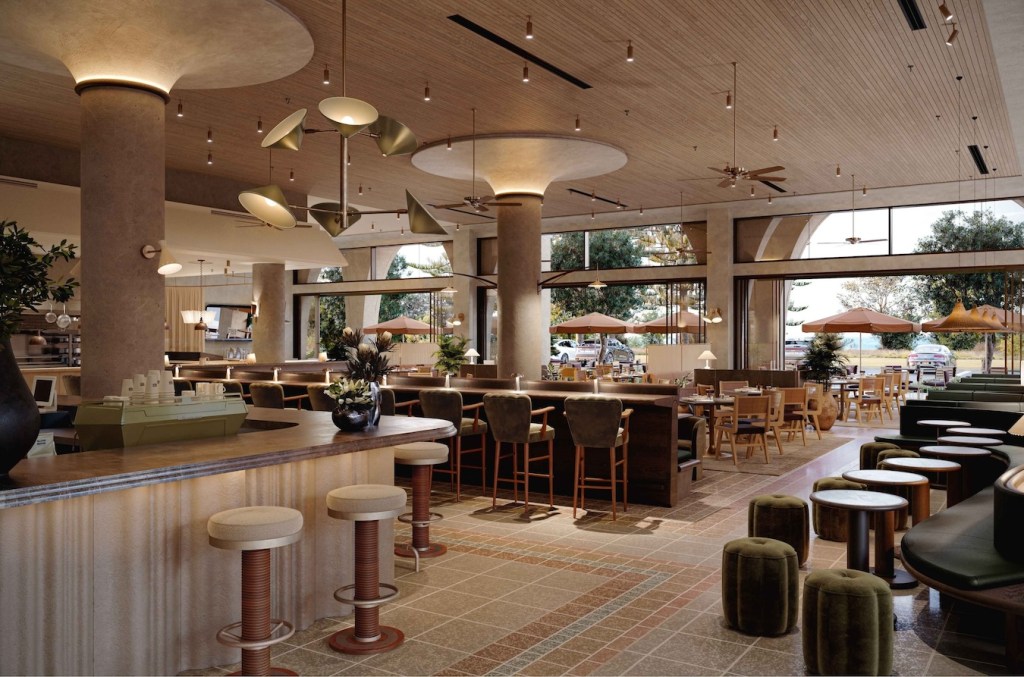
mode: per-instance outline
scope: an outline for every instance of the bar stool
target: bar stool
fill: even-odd
[[[412,544],[397,545],[394,550],[395,554],[402,557],[416,557],[416,571],[419,571],[419,557],[438,557],[446,552],[446,545],[429,542],[429,523],[443,518],[442,514],[429,512],[430,501],[432,466],[447,461],[449,453],[447,445],[434,442],[415,442],[394,446],[394,456],[396,464],[412,466],[412,478],[413,508],[411,513],[404,513],[398,516],[399,521],[412,524]]]
[[[492,488],[492,508],[496,507],[497,485],[499,481],[513,483],[514,501],[518,503],[518,490],[521,483],[524,488],[524,507],[529,509],[529,481],[531,477],[548,479],[549,489],[549,509],[553,510],[553,445],[556,431],[548,423],[548,414],[554,410],[553,405],[532,411],[532,399],[523,393],[486,393],[484,397],[484,405],[495,442],[494,469],[494,480]],[[501,459],[512,459],[512,480],[498,478]],[[537,442],[547,442],[546,454],[530,458],[530,445]],[[547,461],[547,473],[531,470],[531,463]],[[501,454],[501,443],[511,443],[512,453]],[[523,450],[522,471],[519,470],[518,450],[521,446]],[[532,423],[533,416],[543,416],[539,423]]]
[[[482,490],[486,491],[486,444],[488,428],[487,422],[480,419],[479,411],[484,407],[482,402],[463,406],[463,399],[459,390],[448,388],[434,388],[420,391],[419,397],[420,407],[425,417],[442,419],[450,421],[457,431],[453,437],[447,438],[451,453],[449,468],[436,470],[450,475],[454,484],[457,502],[461,500],[461,472],[464,467],[480,471]],[[462,460],[463,455],[477,452],[481,454],[480,465],[464,464]],[[480,436],[480,446],[469,448],[463,447],[463,437]],[[464,417],[463,413],[473,412],[473,418]]]
[[[621,483],[624,511],[628,510],[628,461],[629,419],[633,409],[623,410],[621,400],[604,396],[583,395],[566,397],[565,402],[565,413],[575,446],[575,458],[573,514],[575,520],[577,507],[585,509],[585,489],[610,489],[612,518],[617,520],[617,485]],[[609,450],[608,478],[586,476],[585,451],[587,447],[604,448]],[[622,446],[622,457],[617,460],[616,449]],[[622,468],[621,478],[617,478],[619,466]],[[618,427],[621,420],[623,427]]]
[[[393,519],[403,510],[408,496],[403,488],[387,485],[365,484],[341,487],[328,492],[326,499],[329,517],[355,522],[355,583],[341,587],[334,592],[335,600],[355,606],[355,625],[333,634],[329,643],[332,648],[342,653],[363,655],[386,652],[400,646],[404,640],[404,634],[396,628],[379,625],[379,605],[398,598],[397,586],[379,582],[378,539],[380,520]],[[348,597],[344,593],[354,590],[353,597]],[[388,590],[387,594],[381,595],[381,588]]]
[[[242,551],[242,621],[222,627],[215,636],[221,644],[242,649],[241,675],[294,675],[297,673],[281,668],[272,668],[270,664],[270,647],[291,637],[294,633],[294,626],[287,621],[271,618],[270,582],[270,549],[296,543],[301,537],[303,518],[300,512],[291,508],[272,506],[251,506],[218,512],[209,518],[207,525],[210,545],[221,549]],[[283,627],[286,632],[274,637]],[[241,634],[234,632],[240,628]]]

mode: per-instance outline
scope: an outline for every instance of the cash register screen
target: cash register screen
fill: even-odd
[[[54,410],[56,402],[56,377],[41,376],[35,378],[33,385],[33,393],[35,401],[40,410]]]

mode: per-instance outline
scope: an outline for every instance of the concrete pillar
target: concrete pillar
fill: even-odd
[[[82,396],[92,399],[120,392],[121,379],[152,369],[163,369],[164,333],[164,280],[156,271],[156,259],[144,259],[139,252],[145,244],[156,245],[164,236],[165,172],[165,103],[162,97],[150,91],[124,86],[87,87],[81,91],[82,125],[81,129],[82,333]]]
[[[258,263],[252,266],[253,274],[253,296],[257,303],[258,315],[253,327],[253,348],[258,362],[267,363],[283,362],[288,358],[286,326],[287,301],[286,274],[284,264]]]
[[[707,243],[708,255],[706,301],[706,309],[720,308],[724,322],[716,324],[706,324],[707,332],[707,339],[712,351],[717,357],[716,367],[722,369],[732,368],[735,363],[733,351],[734,320],[733,315],[733,289],[734,285],[733,264],[734,239],[733,220],[728,209],[720,208],[708,209],[707,220]]]
[[[547,345],[538,345],[538,338],[541,334],[541,298],[537,291],[541,265],[541,196],[526,194],[505,194],[500,197],[522,203],[520,207],[497,207],[499,333],[497,368],[499,377],[507,377],[512,373],[519,373],[530,379],[539,379],[541,365],[546,359]]]
[[[470,346],[482,355],[486,354],[477,333],[477,289],[482,284],[472,278],[453,276],[452,284],[457,290],[453,300],[453,311],[457,316],[460,312],[465,315],[465,320],[461,326],[455,328],[455,333],[470,339]],[[451,242],[444,244],[453,271],[464,272],[475,275],[477,271],[476,246],[477,238],[468,228],[455,233]]]

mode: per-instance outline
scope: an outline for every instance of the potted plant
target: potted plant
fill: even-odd
[[[54,283],[49,280],[50,267],[57,260],[72,260],[75,256],[75,246],[64,240],[48,249],[42,246],[15,222],[0,220],[0,334],[0,482],[5,481],[9,472],[28,452],[38,436],[40,420],[37,406],[12,352],[11,337],[20,327],[22,312],[35,311],[35,306],[51,299],[58,302],[68,302],[78,284],[73,278]]]
[[[326,394],[336,401],[336,406],[332,413],[332,419],[337,427],[343,431],[354,432],[364,429],[370,423],[370,412],[374,409],[375,403],[371,389],[370,383],[362,379],[343,378],[330,384],[325,390]]]
[[[372,341],[350,327],[344,327],[339,343],[344,351],[344,357],[350,378],[361,380],[367,383],[371,394],[372,404],[369,415],[369,425],[374,426],[380,421],[380,398],[379,385],[383,377],[394,369],[386,355],[394,349],[393,335],[389,332],[383,332]]]
[[[436,359],[435,368],[438,372],[457,376],[461,366],[467,362],[465,353],[470,340],[465,337],[450,334],[441,336],[438,341],[438,348],[433,355]]]
[[[843,339],[839,334],[823,332],[815,335],[805,354],[805,379],[821,383],[818,420],[822,430],[830,430],[838,415],[838,405],[831,393],[832,378],[846,376],[846,359],[840,352],[843,346]]]

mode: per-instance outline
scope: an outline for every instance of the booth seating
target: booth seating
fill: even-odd
[[[936,514],[907,531],[901,542],[901,557],[905,567],[915,578],[945,594],[1003,612],[1006,617],[1007,641],[1007,667],[1018,672],[1024,669],[1024,548],[1020,546],[1019,526],[1024,516],[1024,448],[1004,445],[993,449],[993,457],[1009,468],[1000,475],[975,473],[975,478],[991,485],[969,498]]]
[[[708,450],[709,444],[706,419],[699,416],[686,415],[680,414],[677,425],[678,431],[677,451],[679,494],[684,495],[689,492],[692,482],[702,479],[703,475],[702,461]]]

